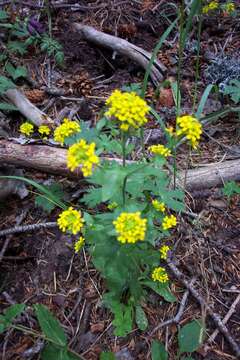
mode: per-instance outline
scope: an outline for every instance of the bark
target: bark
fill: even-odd
[[[146,70],[152,55],[152,54],[139,47],[134,45],[127,41],[118,37],[107,34],[97,30],[90,26],[85,25],[78,23],[74,23],[73,25],[75,29],[83,35],[85,39],[96,44],[110,49],[133,60]],[[155,59],[151,71],[150,75],[155,85],[159,85],[159,82],[163,80],[163,73],[165,73],[167,69],[161,62]]]
[[[82,178],[81,168],[74,172],[70,172],[66,165],[67,151],[66,149],[42,145],[21,145],[5,140],[0,140],[0,164],[10,164],[21,167],[36,169],[49,173],[56,174],[73,178]],[[240,180],[240,159],[226,161],[221,163],[211,164],[208,166],[188,171],[186,179],[186,184],[185,188],[188,190],[192,190],[208,188],[221,185],[225,182],[231,180]],[[185,175],[185,172],[178,172],[178,185],[183,187]]]
[[[38,127],[43,124],[52,126],[51,125],[53,124],[53,120],[31,103],[19,90],[15,89],[8,89],[4,94],[18,109],[20,113],[25,116],[27,120],[31,122]]]

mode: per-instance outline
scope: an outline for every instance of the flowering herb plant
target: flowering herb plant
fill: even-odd
[[[188,115],[177,118],[176,129],[168,129],[167,134],[168,143],[150,146],[148,150],[149,156],[136,162],[128,161],[127,157],[134,151],[134,145],[127,144],[132,135],[139,136],[142,129],[149,119],[150,107],[136,92],[123,92],[119,90],[115,90],[106,101],[106,110],[103,117],[98,123],[95,129],[85,129],[83,124],[65,119],[62,125],[55,129],[55,140],[61,144],[69,146],[67,157],[67,165],[72,172],[81,168],[85,180],[91,185],[80,200],[79,209],[71,207],[61,213],[58,219],[59,229],[79,237],[74,246],[75,251],[79,252],[84,245],[91,254],[94,265],[101,273],[106,282],[108,292],[102,297],[105,304],[114,314],[115,335],[124,336],[131,331],[134,318],[140,330],[145,330],[147,326],[147,319],[141,305],[146,299],[146,292],[149,287],[169,302],[176,301],[170,290],[169,277],[164,265],[170,247],[168,244],[172,229],[177,225],[177,213],[184,209],[183,200],[184,194],[181,190],[173,188],[166,168],[171,169],[169,160],[178,141],[186,139],[192,148],[196,148],[201,134],[201,125],[195,117]],[[110,151],[122,157],[117,161],[100,159],[100,154],[105,155]]]

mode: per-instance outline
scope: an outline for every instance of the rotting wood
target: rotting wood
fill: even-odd
[[[25,116],[27,120],[33,123],[34,125],[39,126],[44,124],[45,125],[49,125],[49,126],[53,125],[53,120],[47,115],[35,106],[17,89],[8,89],[4,94],[10,101],[10,102],[16,106],[21,114]]]
[[[74,172],[72,172],[66,167],[67,150],[62,148],[53,147],[45,145],[22,145],[6,140],[0,140],[0,164],[10,164],[19,167],[30,168],[40,170],[44,172],[65,176],[72,178],[82,178],[81,168]],[[186,190],[197,190],[204,189],[216,186],[221,186],[225,182],[231,180],[240,181],[240,159],[236,159],[219,163],[214,163],[207,166],[189,170],[186,177]],[[178,186],[183,186],[185,175],[185,171],[183,172],[179,171],[177,182]],[[108,160],[120,161],[118,159],[111,159]]]
[[[73,24],[74,29],[83,35],[86,40],[94,43],[97,45],[108,48],[120,54],[129,58],[137,63],[146,70],[152,55],[152,54],[139,47],[134,45],[127,41],[118,37],[101,32],[90,26],[78,23]],[[155,59],[150,73],[151,78],[154,84],[157,85],[163,80],[163,75],[167,69],[159,60]]]

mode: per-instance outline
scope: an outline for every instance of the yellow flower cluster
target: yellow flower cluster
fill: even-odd
[[[78,241],[75,242],[74,247],[75,253],[79,253],[82,248],[84,245],[85,241],[84,237],[80,236],[80,239],[79,237]]]
[[[81,169],[84,176],[85,177],[92,175],[93,167],[93,165],[95,165],[99,163],[99,158],[95,153],[95,143],[93,143],[87,144],[85,140],[82,138],[79,142],[69,147],[67,154],[67,165],[70,170],[73,171],[79,166],[81,166]]]
[[[34,128],[33,124],[32,124],[29,122],[25,122],[20,126],[19,130],[21,133],[27,136],[29,136],[34,132]]]
[[[159,145],[153,145],[148,148],[153,154],[158,155],[165,156],[163,157],[171,156],[171,152],[170,149],[169,149],[163,145],[161,144],[157,144]]]
[[[175,226],[176,226],[177,222],[177,220],[175,216],[173,215],[169,215],[171,216],[166,216],[163,218],[162,225],[163,230],[167,230]]]
[[[225,10],[227,14],[229,14],[235,11],[235,4],[233,2],[229,2],[224,5],[224,10]]]
[[[194,117],[190,115],[183,115],[185,116],[178,117],[176,122],[178,127],[178,129],[176,133],[177,136],[186,136],[190,143],[193,148],[196,149],[202,133],[202,126],[200,122]]]
[[[49,135],[51,131],[49,127],[46,125],[41,125],[40,127],[39,125],[38,131],[40,134],[41,135],[45,138]]]
[[[166,245],[164,245],[160,248],[159,252],[160,250],[160,258],[164,260],[168,259],[167,258],[168,252],[170,249],[170,247]]]
[[[209,4],[208,4],[204,6],[203,5],[202,12],[203,14],[207,14],[210,10],[211,11],[218,9],[219,5],[218,1],[214,0],[212,1],[210,1]]]
[[[68,231],[74,235],[75,235],[80,231],[83,226],[84,220],[82,217],[81,212],[74,209],[72,208],[74,207],[69,207],[69,208],[61,213],[58,218],[57,223],[61,231],[64,232]]]
[[[117,239],[122,243],[134,243],[138,241],[143,241],[145,237],[146,230],[147,220],[140,217],[140,212],[130,213],[122,212],[119,216],[113,223],[115,227],[115,229],[118,235]]]
[[[168,275],[166,271],[163,267],[158,267],[154,269],[152,273],[152,277],[153,281],[159,281],[161,283],[166,283],[169,279]]]
[[[163,212],[165,212],[166,208],[164,203],[162,202],[157,201],[159,200],[154,199],[153,201],[152,199],[152,204],[154,208],[158,211]]]
[[[134,92],[122,92],[119,90],[115,90],[107,100],[106,104],[109,108],[105,115],[109,117],[113,117],[118,120],[121,124],[120,125],[120,129],[124,131],[128,131],[130,127],[131,128],[137,129],[142,126],[148,121],[146,117],[150,109],[146,102],[141,98]]]
[[[72,121],[67,118],[66,117],[63,121],[63,123],[56,128],[54,132],[54,140],[62,145],[64,144],[64,140],[68,137],[73,135],[81,131],[79,123],[75,121]]]

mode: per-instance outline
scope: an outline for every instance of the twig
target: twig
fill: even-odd
[[[42,223],[19,226],[16,226],[12,228],[7,229],[0,231],[0,237],[3,236],[16,233],[31,231],[41,228],[52,228],[57,227],[57,223],[55,222],[50,222],[46,223]],[[0,260],[1,258],[1,253],[0,255]]]
[[[223,324],[225,325],[236,310],[236,307],[240,301],[240,293],[232,304],[228,312],[222,321]],[[209,338],[207,342],[207,345],[211,344],[215,339],[219,332],[219,331],[220,330],[216,329]]]
[[[187,301],[189,294],[189,290],[187,289],[184,294],[180,303],[179,309],[177,313],[174,317],[163,322],[158,325],[151,331],[149,335],[151,336],[157,331],[161,328],[173,324],[178,324],[183,314]],[[190,283],[191,284],[193,284],[195,280],[196,279],[192,279]]]
[[[219,315],[213,311],[211,307],[208,305],[204,299],[197,291],[190,282],[186,279],[185,278],[184,274],[180,271],[169,257],[167,259],[167,263],[169,267],[178,280],[181,281],[184,285],[198,302],[201,306],[202,307],[206,309],[219,330],[224,336],[235,353],[238,359],[239,356],[240,358],[240,347],[232,336],[227,328],[222,321]]]

